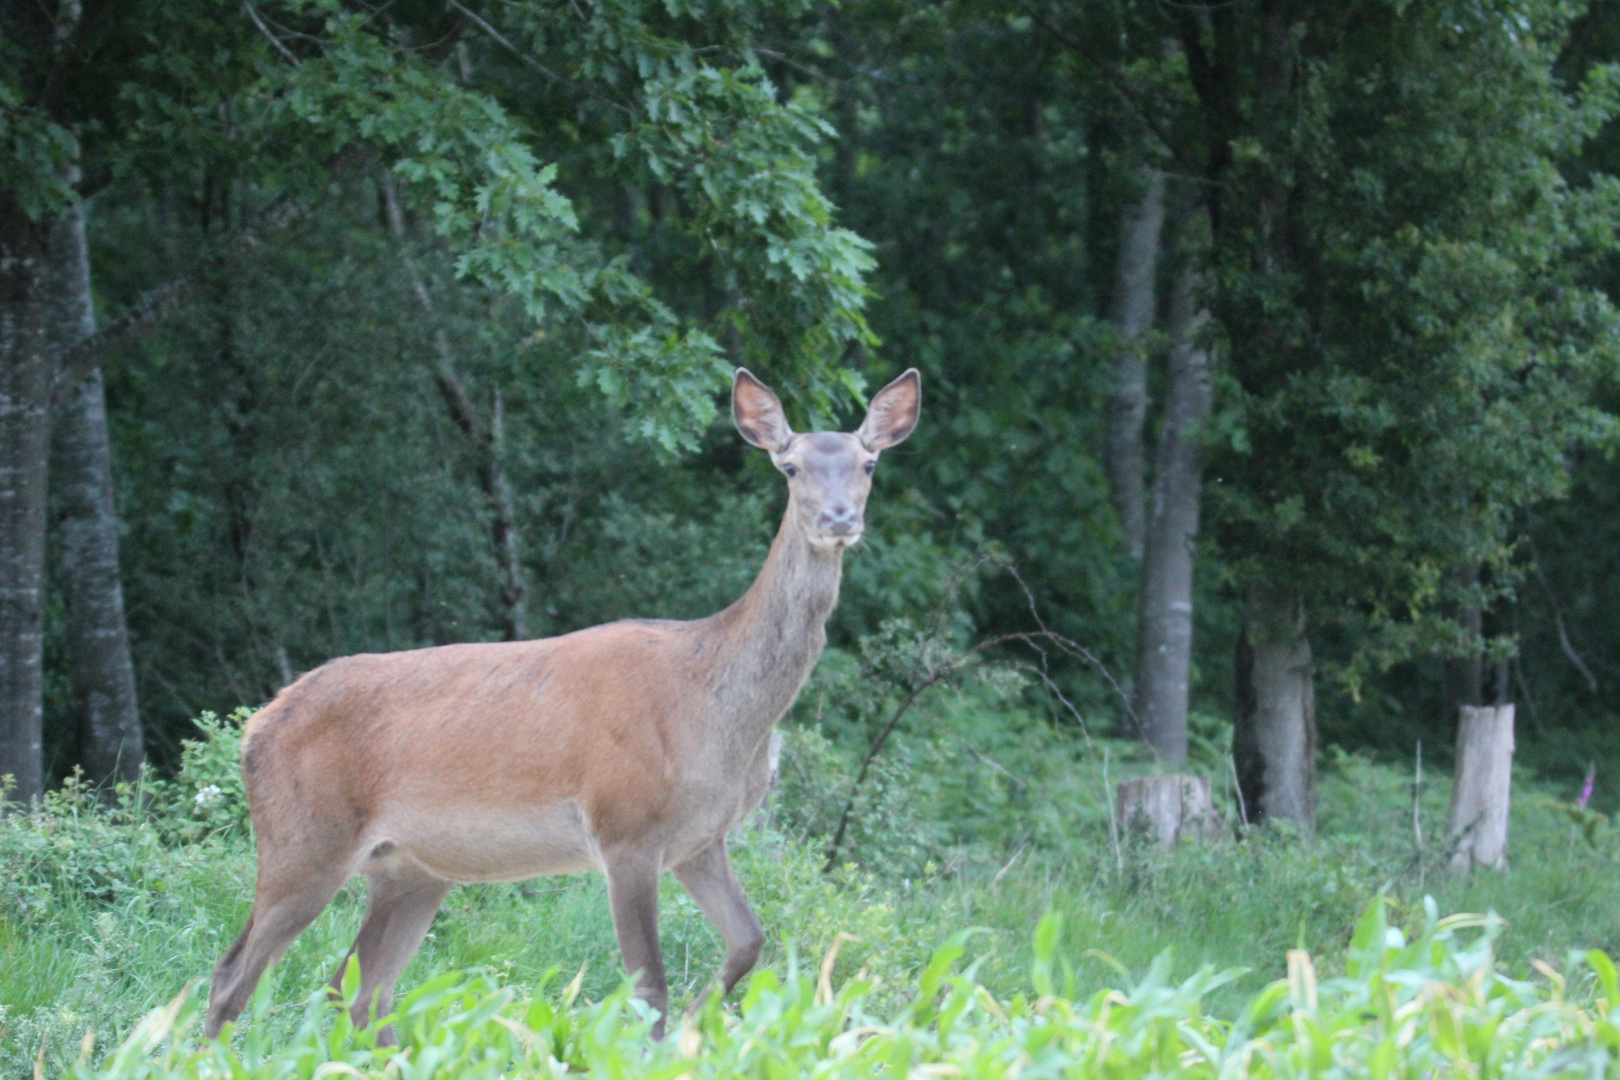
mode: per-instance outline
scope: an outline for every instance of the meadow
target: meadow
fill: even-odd
[[[1101,1067],[1122,1074],[1420,1075],[1441,1065],[1475,1075],[1601,1075],[1614,1069],[1616,992],[1603,954],[1620,953],[1620,837],[1607,819],[1526,775],[1515,791],[1508,871],[1456,876],[1444,870],[1447,783],[1432,773],[1415,791],[1412,769],[1332,751],[1323,762],[1318,836],[1309,841],[1280,828],[1238,830],[1218,777],[1215,786],[1231,826],[1219,841],[1164,850],[1112,822],[1106,784],[1151,767],[1136,743],[1083,737],[1012,709],[965,748],[981,698],[960,695],[934,700],[910,728],[946,734],[898,736],[860,800],[849,842],[826,873],[826,807],[847,784],[852,761],[813,727],[790,726],[780,779],[763,809],[733,835],[738,870],[769,934],[756,978],[663,1044],[652,1046],[626,993],[599,875],[456,889],[401,983],[400,1031],[416,1065],[407,1067],[349,1028],[316,993],[349,948],[364,904],[363,885],[353,883],[263,983],[250,1020],[229,1050],[200,1041],[196,1021],[211,965],[247,917],[254,863],[235,763],[239,719],[205,718],[176,778],[126,790],[115,807],[70,782],[36,811],[0,822],[0,1076],[314,1076],[392,1071],[402,1075],[550,1075],[555,1060],[602,1075],[866,1075],[975,1075],[1053,1075]],[[662,896],[663,945],[677,1009],[699,995],[722,955],[717,937],[673,879]]]

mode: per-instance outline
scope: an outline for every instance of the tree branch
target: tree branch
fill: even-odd
[[[283,42],[272,33],[251,3],[244,0],[243,8],[253,23],[280,54],[296,67],[301,66],[301,61]]]
[[[937,665],[931,664],[892,712],[871,745],[850,785],[834,834],[826,847],[824,871],[831,872],[844,842],[861,786],[887,741],[910,708],[924,691],[963,669],[969,661],[985,651],[1004,645],[1021,644],[1033,649],[1042,662],[1038,665],[1013,659],[1001,661],[1004,666],[1030,674],[1058,699],[1067,713],[1074,719],[1090,747],[1089,731],[1083,716],[1052,678],[1048,669],[1046,645],[1095,667],[1123,701],[1129,714],[1130,700],[1105,666],[1087,648],[1048,628],[1039,615],[1032,593],[1013,564],[999,563],[1024,590],[1037,631],[1011,632],[983,639]],[[945,632],[943,614],[965,574],[991,558],[982,555],[962,567],[949,584],[925,640],[936,640]]]

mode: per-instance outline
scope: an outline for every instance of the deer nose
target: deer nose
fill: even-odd
[[[840,502],[823,508],[817,518],[817,527],[829,535],[842,536],[852,535],[860,530],[860,514],[851,502]]]

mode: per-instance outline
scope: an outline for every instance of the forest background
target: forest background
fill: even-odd
[[[300,673],[345,653],[554,634],[620,617],[701,617],[739,596],[761,564],[784,499],[780,477],[733,432],[724,408],[732,367],[743,363],[783,394],[796,427],[851,426],[865,394],[911,364],[924,373],[923,424],[883,462],[821,665],[788,720],[780,781],[738,858],[771,932],[821,950],[856,932],[840,963],[912,978],[944,935],[971,922],[1023,940],[1047,906],[1138,969],[1174,935],[1197,960],[1273,966],[1291,941],[1348,944],[1356,911],[1387,894],[1418,938],[1423,891],[1518,922],[1513,962],[1620,944],[1612,897],[1620,752],[1620,464],[1617,459],[1620,4],[1535,2],[1169,2],[461,0],[69,0],[0,6],[0,758],[16,812],[0,828],[0,1027],[18,1020],[0,1063],[22,1074],[38,1051],[64,1067],[89,1021],[117,1031],[205,967],[239,923],[252,869],[231,728],[206,716],[261,704]],[[540,973],[585,949],[598,999],[618,978],[597,884],[473,891],[422,962]],[[1517,705],[1514,874],[1442,882],[1444,784],[1461,704]],[[1115,829],[1113,781],[1172,768],[1211,778],[1224,828],[1246,846],[1149,851]],[[361,902],[348,894],[288,958],[283,998],[312,986]],[[685,994],[711,941],[688,903],[665,898],[666,950],[686,949]],[[1005,947],[975,970],[994,989],[1023,985]]]
[[[1619,749],[1615,627],[1614,309],[1614,8],[1534,3],[1312,5],[764,4],[87,5],[6,15],[7,463],[4,767],[24,801],[82,764],[93,779],[173,766],[198,712],[263,702],[296,674],[343,653],[556,633],[622,616],[701,616],[738,596],[763,555],[782,494],[718,414],[731,364],[746,363],[786,393],[801,425],[848,418],[862,388],[916,363],[928,386],[928,422],[884,470],[867,541],[852,555],[828,668],[873,642],[929,632],[954,645],[1047,625],[1089,652],[1050,656],[1041,696],[1055,723],[1145,739],[1169,765],[1237,723],[1237,767],[1259,816],[1259,762],[1281,753],[1306,775],[1319,744],[1444,761],[1459,702],[1519,701],[1521,763],[1569,785]],[[880,712],[822,698],[815,707],[832,739],[864,746]],[[1254,747],[1254,716],[1283,715],[1300,739]],[[1305,797],[1272,812],[1310,825]],[[1595,806],[1618,797],[1600,774]]]

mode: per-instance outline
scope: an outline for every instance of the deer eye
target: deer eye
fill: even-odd
[[[876,465],[876,460],[872,459],[867,461],[864,466],[864,471],[869,475],[874,473]]]
[[[784,463],[783,467],[783,471],[787,477],[792,478],[797,474],[798,470],[794,464],[790,463]]]

